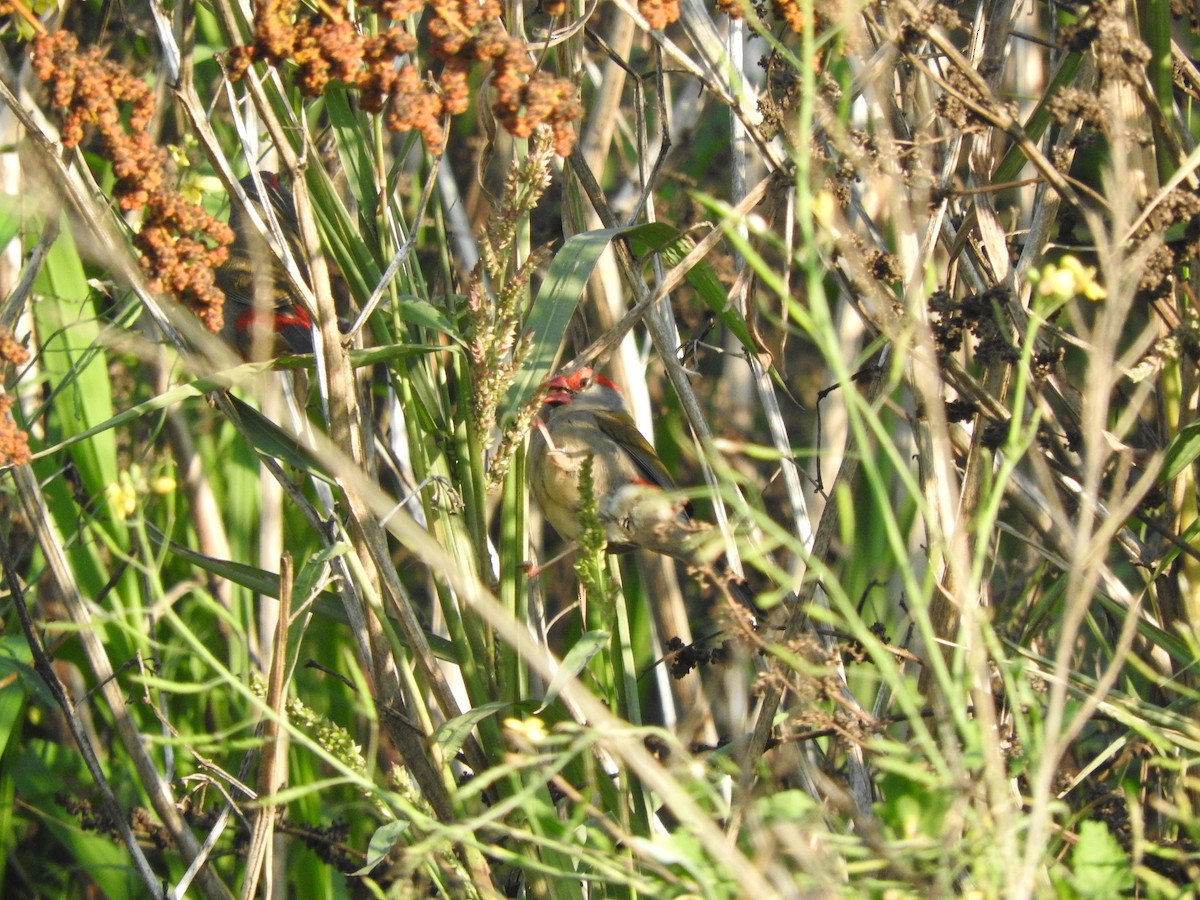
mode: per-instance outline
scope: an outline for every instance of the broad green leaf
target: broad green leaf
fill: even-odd
[[[911,840],[919,838],[935,839],[943,832],[945,816],[953,804],[954,794],[936,782],[929,773],[920,773],[916,779],[896,772],[887,772],[877,780],[883,799],[874,805],[880,818],[900,840]]]
[[[383,825],[375,831],[369,842],[367,853],[367,860],[364,866],[352,874],[358,876],[368,876],[376,866],[386,858],[396,844],[409,830],[410,824],[407,820],[397,820]]]
[[[251,381],[259,375],[274,368],[312,368],[312,358],[290,357],[281,361],[248,363],[178,386],[134,406],[116,413],[107,420],[40,450],[33,454],[34,460],[53,455],[79,442],[192,398],[200,397],[212,392],[226,390]],[[398,344],[351,352],[351,363],[357,369],[413,354],[453,351],[453,347],[429,345],[414,346]]]
[[[594,630],[583,633],[567,654],[548,688],[542,703],[535,712],[540,713],[553,703],[569,681],[580,673],[595,655],[608,645],[612,635],[605,631]]]
[[[160,547],[165,542],[172,554],[208,573],[224,579],[261,596],[278,599],[280,586],[279,575],[255,566],[228,560],[219,559],[204,555],[173,541],[166,541],[162,534],[151,528],[147,531],[154,543]],[[321,592],[313,606],[314,612],[323,617],[344,624],[348,622],[342,601],[334,588],[328,588]],[[453,645],[443,637],[426,632],[426,639],[437,657],[452,662],[459,661]],[[314,559],[323,561],[337,555],[337,548],[319,553]],[[309,577],[303,568],[296,586]]]
[[[0,247],[6,246],[18,233],[22,222],[21,211],[26,201],[23,197],[5,194],[0,196]]]
[[[685,274],[685,280],[696,290],[699,297],[749,352],[757,355],[758,351],[744,317],[729,302],[727,291],[708,262],[702,259]],[[649,252],[656,253],[661,256],[665,267],[670,268],[682,261],[696,246],[692,238],[666,223],[654,222],[638,226],[630,231],[628,237],[639,257]]]
[[[399,316],[403,321],[447,335],[456,341],[459,340],[456,330],[444,312],[429,302],[410,296],[406,296],[398,299],[393,305]]]
[[[764,824],[787,822],[797,822],[820,812],[820,806],[810,795],[800,790],[784,790],[773,794],[759,798],[755,803],[756,812]]]
[[[1065,53],[1062,58],[1057,70],[1052,77],[1050,84],[1040,93],[1040,100],[1031,113],[1027,116],[1024,127],[1025,134],[1036,144],[1050,123],[1051,119],[1049,107],[1061,89],[1075,86],[1077,74],[1084,58],[1080,53]],[[1015,180],[1025,166],[1029,162],[1021,148],[1014,145],[1008,149],[993,175],[993,183],[1000,184]]]
[[[459,347],[454,344],[441,345],[427,344],[405,344],[400,343],[373,347],[360,350],[351,350],[349,355],[352,366],[356,368],[367,367],[412,355],[432,353],[450,353],[459,351]]]
[[[247,364],[224,372],[198,379],[188,384],[182,385],[113,415],[109,418],[83,431],[33,454],[34,460],[55,454],[80,441],[93,437],[154,412],[171,407],[188,399],[204,395],[213,391],[227,389],[271,368],[271,362]]]
[[[30,650],[24,639],[15,635],[0,637],[0,686],[0,733],[0,759],[9,748],[9,739],[20,733],[20,720],[30,693],[37,695],[40,701],[52,707],[54,701],[43,681],[32,667]]]
[[[1078,828],[1078,840],[1071,853],[1072,875],[1070,881],[1079,896],[1095,900],[1121,897],[1135,884],[1130,860],[1120,844],[1102,821],[1083,821]]]
[[[526,364],[501,405],[500,422],[524,407],[551,372],[568,326],[597,262],[612,241],[620,237],[628,238],[636,254],[642,256],[652,253],[660,255],[668,268],[680,262],[696,245],[690,238],[666,223],[644,223],[639,225],[585,232],[568,238],[551,263],[526,321],[526,331],[533,335],[533,346]],[[714,313],[752,353],[757,351],[744,318],[729,305],[724,287],[709,264],[701,260],[685,274],[685,279]]]
[[[106,360],[99,348],[100,323],[79,255],[68,227],[64,225],[35,284],[36,298],[31,307],[41,350],[40,361],[50,395],[52,412],[48,419],[47,440],[56,444],[89,431],[90,439],[70,444],[70,453],[85,489],[91,496],[101,496],[108,485],[116,482],[118,471],[115,435],[107,431],[94,431],[94,426],[109,420],[113,414],[111,391]]]
[[[38,831],[36,847],[43,860],[53,858],[62,859],[67,868],[86,872],[98,897],[142,897],[147,895],[131,864],[126,849],[107,834],[95,833],[81,828],[78,818],[57,802],[54,795],[66,785],[90,781],[76,751],[75,758],[68,763],[59,751],[37,740],[35,746],[27,748],[9,770],[15,784],[15,793],[23,804],[35,808]],[[73,775],[67,766],[78,766],[79,771]]]
[[[229,396],[237,422],[253,447],[261,454],[275,458],[305,473],[328,478],[326,471],[320,462],[292,436],[287,433],[258,410],[234,396]]]
[[[533,336],[533,343],[528,359],[500,407],[498,418],[501,422],[526,406],[552,370],[567,328],[594,269],[602,254],[613,240],[633,229],[627,227],[589,231],[569,237],[551,262],[525,322],[526,331]]]
[[[432,736],[432,741],[440,746],[444,759],[453,759],[465,743],[470,733],[478,723],[500,711],[516,706],[508,701],[493,701],[476,707],[463,714],[443,723]]]
[[[1165,482],[1173,480],[1200,456],[1200,421],[1192,421],[1181,428],[1170,440],[1165,450],[1163,469],[1159,481]]]

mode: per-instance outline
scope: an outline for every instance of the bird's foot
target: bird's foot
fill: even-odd
[[[571,555],[579,549],[579,545],[578,541],[573,541],[562,551],[550,559],[540,565],[530,561],[523,562],[520,567],[525,571],[527,578],[531,580],[537,577],[544,571],[563,559]]]

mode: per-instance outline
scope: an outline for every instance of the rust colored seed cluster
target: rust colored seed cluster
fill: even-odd
[[[785,24],[793,33],[802,34],[808,19],[808,14],[799,0],[751,0],[750,4],[760,18],[766,19],[772,16]],[[814,16],[814,31],[821,31],[824,22],[828,21],[835,13],[828,2],[818,2],[811,5]],[[717,7],[731,18],[738,19],[743,18],[743,0],[716,0]]]
[[[5,392],[0,392],[0,465],[20,465],[27,464],[31,458],[31,454],[28,444],[28,436],[26,432],[17,427],[9,412],[14,400],[14,396]]]
[[[146,219],[134,242],[143,253],[142,262],[150,274],[150,288],[177,297],[196,313],[210,331],[217,333],[222,329],[224,293],[215,284],[215,270],[226,261],[234,235],[230,228],[175,192],[159,189],[147,195]]]
[[[799,34],[803,33],[806,17],[797,0],[773,0],[771,5],[776,18],[786,23],[793,32]]]
[[[569,155],[575,139],[570,123],[582,113],[576,99],[574,86],[566,80],[535,69],[525,42],[508,34],[500,21],[501,8],[498,0],[484,0],[480,5],[469,0],[433,1],[435,17],[430,23],[433,54],[446,63],[448,73],[454,71],[461,84],[462,111],[466,109],[467,72],[471,61],[491,62],[494,68],[492,84],[496,94],[492,110],[504,128],[516,137],[527,138],[540,123],[550,125],[555,137],[555,150],[561,156]],[[471,23],[469,36],[463,34],[460,17],[462,10],[470,10],[476,21]]]
[[[400,73],[392,68],[392,59],[416,49],[416,40],[401,28],[393,27],[373,36],[361,34],[343,2],[323,5],[321,15],[299,16],[299,0],[267,0],[256,5],[254,42],[231,52],[231,77],[241,80],[251,63],[260,61],[275,67],[290,61],[299,68],[297,82],[305,96],[316,96],[322,94],[331,80],[339,80],[361,92],[363,105],[369,112],[380,112],[387,98],[399,90]],[[390,18],[401,19],[423,8],[423,0],[385,0],[372,6],[370,11]]]
[[[27,433],[19,428],[9,412],[14,400],[12,395],[0,388],[0,465],[21,465],[29,462],[31,457]],[[0,328],[0,361],[17,366],[24,364],[29,358],[29,352],[21,346],[7,329]]]
[[[538,124],[546,123],[554,130],[557,153],[568,155],[576,138],[570,124],[582,114],[572,84],[566,80],[536,70],[525,42],[508,34],[500,20],[502,11],[498,0],[429,0],[428,30],[431,54],[444,64],[435,84],[425,80],[411,62],[396,68],[395,59],[416,50],[418,41],[399,24],[371,36],[361,33],[344,0],[321,4],[319,14],[299,16],[299,0],[265,0],[256,7],[254,42],[231,53],[231,75],[241,79],[254,61],[276,66],[289,61],[299,68],[297,83],[307,96],[318,96],[334,78],[359,91],[362,107],[370,113],[384,112],[387,128],[397,131],[419,130],[431,153],[441,153],[445,146],[444,118],[465,112],[469,104],[468,75],[478,63],[492,63],[495,94],[493,110],[500,123],[513,135],[526,138]],[[426,0],[378,0],[369,11],[396,22],[423,11]]]
[[[638,0],[638,9],[651,28],[661,30],[679,19],[680,11],[678,0]]]
[[[18,427],[10,414],[10,410],[15,398],[6,391],[0,388],[0,465],[20,465],[28,463],[31,458],[27,433]],[[16,341],[12,334],[6,329],[0,328],[0,361],[16,366],[25,363],[29,357],[28,351]]]
[[[88,125],[98,130],[101,154],[110,161],[117,179],[113,194],[122,210],[143,210],[143,225],[133,239],[152,290],[171,294],[197,313],[211,331],[221,330],[223,293],[214,285],[213,270],[226,259],[226,247],[233,239],[232,230],[199,207],[163,185],[167,156],[146,130],[154,114],[153,95],[146,84],[115,63],[103,59],[96,47],[80,53],[75,35],[62,31],[37,33],[30,52],[34,73],[48,86],[52,104],[65,112],[62,141],[67,148],[80,144]],[[130,111],[127,127],[122,123],[120,103],[129,103]]]
[[[0,360],[18,367],[28,361],[30,356],[29,351],[18,342],[9,330],[0,327]]]

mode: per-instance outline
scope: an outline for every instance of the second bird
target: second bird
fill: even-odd
[[[245,217],[239,205],[235,201],[228,221],[235,234],[226,263],[217,270],[216,283],[225,293],[223,337],[243,358],[270,358],[281,352],[304,354],[313,352],[312,323],[307,313],[295,298],[281,263],[252,222]],[[292,195],[272,172],[261,172],[261,176],[268,200],[292,255],[306,280],[308,276],[300,241],[298,220]],[[252,176],[247,175],[240,183],[261,218],[270,227],[260,194]]]

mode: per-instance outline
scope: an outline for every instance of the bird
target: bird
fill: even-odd
[[[566,542],[576,543],[582,534],[580,478],[585,461],[591,457],[591,479],[597,514],[605,530],[608,552],[623,553],[639,547],[680,560],[693,569],[708,572],[727,587],[736,601],[754,610],[753,593],[746,582],[730,573],[721,536],[711,525],[693,519],[691,506],[679,497],[678,488],[662,460],[637,427],[616,384],[588,366],[569,374],[549,378],[541,418],[531,437],[527,468],[531,491],[546,520]]]
[[[304,354],[313,353],[312,319],[293,292],[283,265],[261,234],[246,217],[238,204],[234,204],[228,222],[235,235],[225,263],[216,271],[216,283],[225,292],[224,322],[220,336],[245,359],[270,357],[282,352]],[[269,202],[289,250],[307,281],[308,271],[302,249],[297,216],[293,196],[272,172],[261,172],[260,176]],[[249,200],[268,227],[270,222],[253,176],[248,175],[239,181]]]

